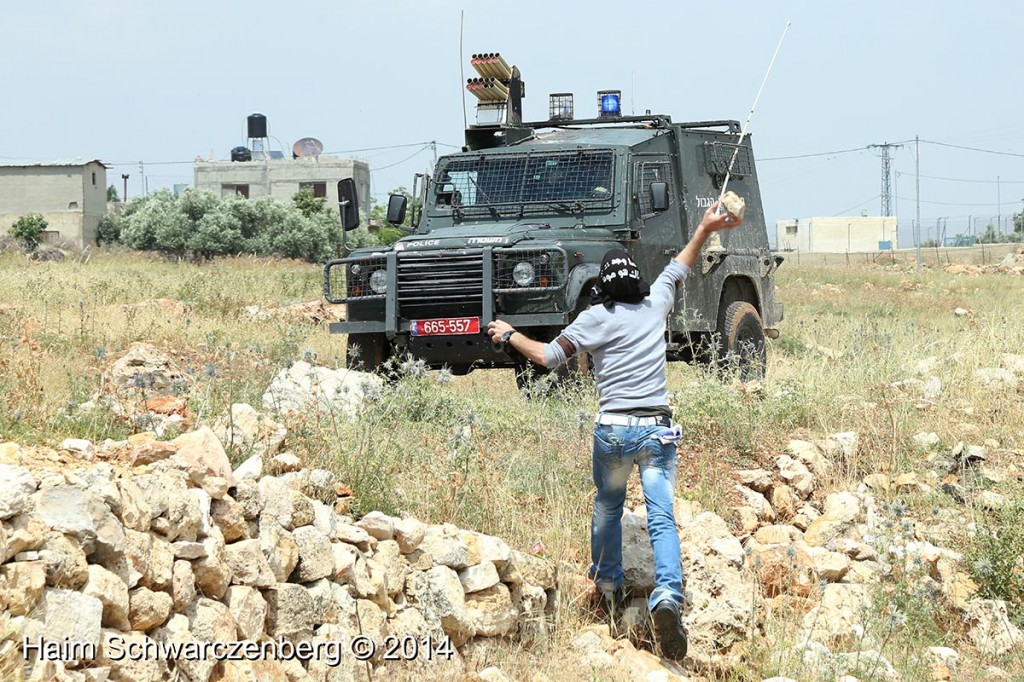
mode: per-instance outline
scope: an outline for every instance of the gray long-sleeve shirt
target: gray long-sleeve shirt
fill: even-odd
[[[677,285],[684,280],[689,271],[688,267],[673,259],[652,284],[649,296],[637,304],[617,303],[609,309],[602,305],[595,305],[580,314],[561,334],[577,351],[590,353],[599,396],[599,405],[602,412],[624,412],[641,408],[668,406],[666,371],[666,318],[674,303]],[[544,345],[545,365],[555,367],[568,360],[557,340]]]

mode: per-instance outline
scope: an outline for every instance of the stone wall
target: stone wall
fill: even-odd
[[[476,638],[532,637],[553,624],[560,600],[554,564],[514,550],[498,538],[445,525],[430,525],[373,511],[357,521],[336,511],[338,483],[329,471],[297,468],[297,460],[284,458],[270,476],[253,470],[232,472],[220,443],[209,429],[199,429],[168,443],[145,437],[105,446],[104,452],[131,452],[127,466],[102,462],[40,470],[37,455],[8,442],[0,450],[0,679],[149,681],[162,680],[364,680],[366,657],[376,679],[396,679],[403,672],[412,679],[462,672],[464,666],[459,649]],[[321,648],[308,660],[214,660],[232,651],[206,648],[203,643],[239,641]],[[182,648],[168,659],[153,654],[173,644]]]

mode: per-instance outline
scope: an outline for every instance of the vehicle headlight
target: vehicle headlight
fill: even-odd
[[[350,272],[352,276],[357,276],[361,273],[362,269],[361,265],[357,263],[350,265]]]
[[[535,270],[533,265],[529,262],[524,261],[516,264],[512,273],[513,279],[517,285],[525,287],[532,283],[535,275]]]
[[[388,280],[386,270],[375,270],[370,276],[369,283],[370,288],[377,294],[382,294],[386,293]]]

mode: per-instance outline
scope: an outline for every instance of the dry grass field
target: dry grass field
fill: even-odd
[[[769,465],[791,438],[817,438],[849,430],[859,434],[859,454],[834,469],[823,490],[855,490],[867,474],[913,474],[926,483],[933,458],[961,442],[987,446],[989,478],[963,482],[966,500],[959,502],[936,485],[878,492],[880,501],[902,518],[960,518],[948,541],[966,556],[982,595],[1008,600],[1013,621],[1024,621],[1024,565],[1011,559],[1024,552],[1024,493],[1019,492],[1024,458],[1024,389],[987,380],[977,370],[1000,367],[1005,354],[1024,354],[1024,278],[1003,273],[955,274],[931,266],[919,274],[904,264],[830,268],[786,263],[779,271],[779,293],[787,308],[779,339],[770,342],[767,380],[755,386],[723,382],[692,366],[670,364],[669,379],[677,419],[684,427],[678,494],[731,520],[735,498],[732,470]],[[104,372],[135,341],[147,341],[167,351],[189,377],[186,398],[196,421],[212,420],[240,401],[257,406],[272,377],[291,361],[305,359],[331,367],[344,366],[345,340],[310,322],[246,313],[247,305],[267,310],[320,299],[321,270],[308,264],[239,258],[194,265],[127,253],[101,253],[57,263],[36,263],[10,252],[0,255],[0,440],[54,446],[65,438],[117,439],[144,428],[101,410],[84,413],[77,408],[99,390]],[[288,449],[311,463],[336,471],[354,489],[354,513],[375,509],[485,531],[523,549],[542,541],[547,556],[584,569],[588,560],[590,423],[597,401],[585,384],[565,396],[529,401],[517,392],[511,371],[480,371],[461,378],[435,372],[406,378],[379,397],[358,424],[316,415],[289,423]],[[967,661],[962,672],[994,665],[1024,680],[1020,653],[997,657],[973,651],[958,620],[907,582],[896,580],[878,588],[875,640],[905,679],[931,679],[919,653],[932,644],[955,647]],[[782,648],[798,625],[777,614],[769,618],[734,679],[759,679],[782,673],[803,680],[800,663]],[[563,627],[545,652],[521,652],[510,646],[501,667],[514,676],[541,669],[568,679],[590,679],[583,671],[560,671],[557,653],[586,616],[571,602]],[[973,501],[983,488],[1000,492],[1010,501],[1001,512],[985,512]],[[924,449],[911,438],[919,432],[936,432],[940,443]],[[939,392],[921,386],[937,376]]]

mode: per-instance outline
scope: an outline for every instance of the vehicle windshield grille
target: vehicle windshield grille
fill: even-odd
[[[493,154],[451,158],[440,166],[435,179],[438,204],[467,208],[478,207],[524,206],[532,204],[574,203],[593,204],[611,204],[613,184],[613,154],[611,150],[582,150],[578,151],[533,153],[527,154]]]

